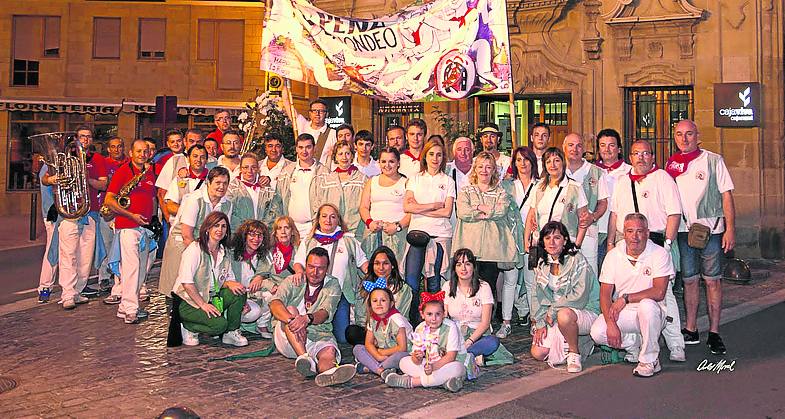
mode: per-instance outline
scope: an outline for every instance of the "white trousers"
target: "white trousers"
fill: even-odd
[[[465,365],[457,361],[449,362],[437,370],[433,371],[430,375],[426,375],[422,365],[417,365],[412,361],[411,356],[406,356],[399,362],[399,367],[403,373],[412,377],[419,377],[423,387],[432,387],[444,385],[450,379],[454,377],[460,377],[465,376],[466,372]]]
[[[514,304],[515,307],[518,311],[519,318],[523,318],[530,313],[530,309],[532,302],[532,297],[534,293],[534,278],[535,276],[533,271],[528,269],[528,261],[529,255],[525,253],[524,258],[523,267],[519,272],[519,276],[523,278],[523,285],[517,285],[515,294],[516,298]],[[521,296],[521,288],[524,287],[525,294]]]
[[[120,238],[120,249],[121,257],[120,264],[121,302],[118,308],[118,314],[123,313],[136,313],[139,307],[139,301],[138,294],[146,276],[150,255],[150,251],[139,251],[139,245],[142,235],[140,231],[133,229],[122,229],[117,232]]]
[[[57,271],[57,265],[53,266],[49,263],[47,256],[50,245],[53,238],[55,223],[48,221],[44,221],[44,224],[47,238],[41,267],[41,273],[39,279],[39,283],[38,292],[45,288],[52,288],[54,284],[55,275]]]
[[[619,313],[617,324],[621,333],[621,345],[623,349],[634,353],[637,349],[639,335],[640,343],[639,362],[652,363],[659,357],[659,336],[664,326],[666,312],[652,299],[643,299],[638,303],[634,303],[627,306]],[[591,327],[591,337],[598,345],[608,345],[607,326],[604,315],[600,315]]]
[[[271,314],[268,301],[265,299],[249,299],[245,302],[249,306],[249,311],[243,314],[241,318],[241,323],[256,323],[258,328],[270,328]]]
[[[666,322],[662,334],[667,346],[670,350],[677,348],[685,349],[685,344],[683,335],[681,332],[681,328],[680,315],[676,299],[673,293],[672,288],[673,281],[669,281],[665,299],[666,307]]]
[[[513,269],[508,271],[503,271],[499,274],[502,276],[503,280],[501,296],[502,318],[507,321],[511,320],[512,316],[513,307],[517,299],[519,290],[518,285],[519,269]],[[520,313],[520,308],[519,311],[519,316],[526,315]],[[528,313],[528,304],[526,308],[526,313]]]
[[[71,300],[85,288],[90,273],[95,249],[96,231],[97,226],[94,220],[88,216],[88,224],[83,226],[81,234],[79,230],[80,226],[75,221],[65,219],[61,221],[59,228],[59,267],[60,283],[62,287],[62,301]]]
[[[595,226],[594,236],[590,236],[588,230],[581,246],[580,252],[586,259],[588,263],[592,268],[595,275],[598,271],[598,240],[597,235],[596,228]]]

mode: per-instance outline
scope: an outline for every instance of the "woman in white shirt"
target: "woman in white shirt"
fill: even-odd
[[[350,307],[355,304],[357,285],[359,281],[358,268],[364,275],[368,268],[368,260],[358,241],[352,235],[344,234],[346,227],[337,207],[332,204],[323,204],[318,210],[310,236],[301,242],[296,253],[293,266],[297,276],[292,280],[299,280],[305,271],[305,263],[308,252],[315,247],[322,247],[330,253],[330,262],[327,274],[336,278],[342,289],[342,296],[333,319],[333,332],[338,343],[346,343],[345,332],[350,323]]]
[[[404,210],[411,215],[409,231],[421,231],[431,237],[425,249],[411,246],[407,243],[405,271],[405,279],[413,291],[414,297],[413,306],[419,306],[420,278],[424,273],[427,283],[428,292],[437,292],[449,268],[449,260],[453,231],[453,227],[450,220],[456,195],[454,181],[445,174],[446,160],[444,145],[437,141],[430,141],[424,146],[420,161],[420,172],[407,181],[406,192],[404,200]],[[418,312],[412,311],[413,324],[419,323]]]
[[[267,227],[259,220],[250,219],[243,222],[237,229],[231,241],[232,259],[231,265],[234,276],[249,292],[241,321],[243,330],[248,332],[260,334],[263,338],[271,339],[270,324],[271,316],[269,308],[269,302],[272,296],[264,287],[270,268],[267,256],[269,252],[269,235]]]
[[[236,280],[231,268],[231,257],[227,249],[230,226],[227,215],[221,212],[211,212],[200,225],[198,238],[187,246],[182,255],[178,276],[173,290],[182,300],[177,302],[173,308],[173,323],[181,323],[182,343],[188,346],[199,345],[198,333],[204,333],[214,336],[223,335],[223,343],[238,346],[247,346],[247,340],[240,332],[241,317],[246,300],[246,288]]]
[[[405,237],[412,216],[404,211],[404,200],[407,178],[399,172],[400,164],[400,153],[396,148],[386,147],[381,150],[379,156],[379,165],[382,173],[372,178],[366,183],[362,193],[359,211],[361,217],[367,227],[362,243],[364,251],[369,254],[382,245],[392,249],[398,261],[404,261]]]

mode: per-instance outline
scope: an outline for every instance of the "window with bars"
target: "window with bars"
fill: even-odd
[[[693,88],[689,86],[667,86],[663,87],[625,88],[624,127],[624,144],[625,150],[629,150],[632,142],[641,139],[649,142],[655,154],[656,164],[663,168],[667,160],[676,149],[673,139],[673,129],[675,124],[682,119],[694,119]]]

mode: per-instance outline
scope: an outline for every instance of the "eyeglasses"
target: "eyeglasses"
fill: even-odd
[[[256,238],[263,238],[263,234],[260,232],[250,232],[246,235],[249,237]]]
[[[633,156],[635,156],[640,158],[652,156],[654,154],[650,151],[640,151],[638,152],[634,152],[630,154]]]
[[[94,137],[91,135],[87,135],[82,134],[78,135],[78,138],[82,138],[91,139]]]
[[[216,121],[229,122],[231,121],[231,118],[229,117],[218,117],[220,118],[215,118]]]
[[[311,113],[320,114],[326,114],[329,112],[325,109],[326,110],[316,109],[311,109],[310,111]]]

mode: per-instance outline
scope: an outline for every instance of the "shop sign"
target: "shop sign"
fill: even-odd
[[[47,101],[36,101],[14,100],[0,99],[0,111],[37,112],[69,113],[88,114],[117,114],[122,107],[118,104],[82,103],[49,102]]]
[[[216,111],[220,109],[225,109],[233,116],[239,115],[243,110],[242,108],[230,107],[225,108],[215,107],[192,106],[188,105],[178,105],[177,110],[178,114],[184,116],[213,116]],[[132,103],[126,102],[123,107],[123,112],[149,114],[155,114],[156,110],[156,106],[153,104]]]
[[[424,113],[424,104],[421,102],[415,102],[411,103],[383,103],[378,106],[378,114],[401,114],[420,113]]]
[[[332,128],[336,128],[343,124],[351,124],[351,96],[345,96],[341,97],[325,97],[321,98],[327,102],[328,115],[325,122]]]
[[[748,83],[722,83],[714,84],[714,127],[756,127],[760,125],[760,84],[756,82]]]

